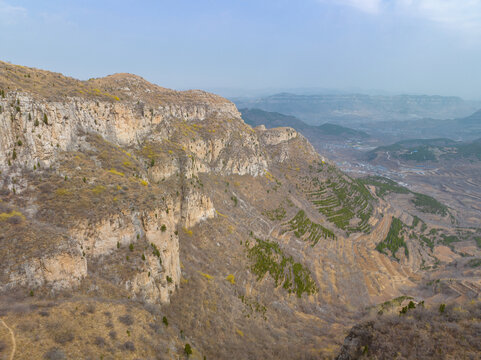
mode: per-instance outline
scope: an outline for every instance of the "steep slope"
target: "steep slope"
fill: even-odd
[[[472,303],[463,307],[442,304],[435,308],[426,309],[423,302],[418,304],[409,299],[398,299],[407,305],[402,307],[393,306],[396,310],[385,316],[379,316],[356,326],[351,329],[345,341],[337,360],[361,359],[388,359],[400,357],[410,359],[437,359],[478,358],[481,351],[479,339],[481,312],[481,303]],[[385,304],[388,309],[391,304]]]
[[[344,174],[317,153],[304,137],[291,128],[253,129],[245,124],[235,106],[225,99],[200,91],[179,92],[161,88],[133,75],[122,74],[81,82],[61,75],[2,63],[0,103],[0,258],[0,317],[15,334],[18,358],[126,358],[176,358],[189,355],[193,358],[305,358],[333,357],[341,343],[344,331],[358,319],[360,309],[415,290],[420,277],[418,264],[410,258],[395,259],[376,250],[377,244],[387,237],[394,211],[359,181]],[[13,347],[9,332],[0,332],[0,349],[10,355]]]

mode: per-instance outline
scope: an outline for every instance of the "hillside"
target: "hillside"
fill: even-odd
[[[374,160],[380,155],[389,153],[392,158],[407,161],[422,162],[429,161],[458,160],[466,159],[467,160],[481,160],[481,139],[470,142],[458,142],[448,139],[441,138],[439,139],[416,139],[404,140],[391,145],[378,147],[367,154],[369,160]]]
[[[50,72],[2,63],[0,77],[0,282],[0,357],[41,359],[99,358],[104,359],[231,359],[284,359],[335,358],[349,328],[364,318],[364,309],[400,296],[422,297],[428,305],[443,302],[467,302],[479,295],[480,268],[471,264],[481,255],[478,229],[454,228],[446,215],[431,214],[433,218],[419,219],[407,211],[394,207],[375,191],[376,185],[348,176],[316,151],[306,138],[290,127],[253,128],[246,123],[232,102],[202,91],[173,91],[154,85],[135,75],[118,74],[84,82]],[[421,288],[430,279],[438,280],[439,287],[428,290]]]
[[[474,113],[464,118],[461,118],[457,120],[458,123],[463,126],[469,126],[471,125],[476,126],[479,128],[481,128],[481,110],[479,110]]]
[[[291,127],[303,134],[305,136],[312,142],[317,139],[343,140],[350,139],[364,139],[370,137],[367,133],[355,130],[335,124],[326,123],[316,126],[309,125],[295,117],[274,112],[269,112],[257,109],[240,109],[242,116],[246,123],[254,127],[263,125],[267,128],[280,127]]]
[[[280,113],[264,111],[259,109],[254,109],[242,108],[238,111],[240,111],[245,122],[249,124],[250,126],[255,127],[263,125],[267,128],[284,127],[291,127],[299,131],[312,127],[308,125],[294,116],[286,115]]]
[[[382,309],[378,316],[352,328],[347,337],[341,352],[336,360],[361,359],[390,359],[398,357],[410,359],[439,359],[478,358],[481,351],[479,339],[479,326],[481,319],[481,307],[478,302],[465,307],[448,306],[441,304],[435,308],[426,309],[423,303],[416,303],[407,299],[405,307],[396,307],[386,315],[382,314]]]
[[[425,138],[450,138],[460,140],[465,142],[472,141],[481,137],[481,111],[479,110],[466,117],[451,118],[443,120],[428,118],[404,121],[378,121],[374,122],[370,121],[358,125],[357,128],[368,132],[373,136],[393,142],[403,139],[410,139],[422,137]]]

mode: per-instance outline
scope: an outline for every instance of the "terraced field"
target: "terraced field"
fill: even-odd
[[[393,216],[388,234],[384,239],[376,245],[376,250],[386,255],[391,256],[394,260],[399,261],[399,255],[398,250],[404,247],[404,253],[407,259],[410,256],[407,243],[409,241],[417,243],[427,251],[429,257],[435,257],[434,248],[441,245],[449,247],[451,251],[458,255],[465,256],[469,255],[464,253],[457,248],[457,244],[463,242],[471,242],[481,248],[481,229],[469,228],[458,228],[451,230],[429,226],[421,219],[414,215],[412,224],[409,226],[399,219]],[[424,265],[424,260],[420,268],[426,269],[437,267],[436,263],[429,266]]]
[[[331,239],[335,241],[336,237],[333,231],[325,227],[310,220],[303,210],[300,210],[295,217],[285,224],[286,227],[285,232],[290,231],[294,231],[294,235],[298,238],[301,238],[309,242],[313,248],[321,239]]]
[[[396,253],[402,246],[406,257],[410,256],[409,255],[408,248],[403,236],[405,225],[402,221],[397,218],[393,217],[389,231],[386,238],[376,246],[376,250],[387,255],[386,249],[389,249],[390,253],[391,253],[393,258],[399,260],[397,256],[396,257]]]
[[[316,177],[310,182],[311,190],[307,191],[307,195],[318,211],[328,218],[327,220],[348,233],[359,232],[368,233],[371,229],[369,222],[373,212],[373,207],[371,203],[373,197],[364,185],[360,182],[347,176],[336,170],[329,168],[330,173],[334,175],[324,180],[320,180]]]
[[[294,293],[300,298],[304,292],[309,295],[319,292],[308,268],[297,262],[292,257],[285,254],[278,244],[267,239],[265,240],[255,238],[251,245],[250,240],[245,243],[248,253],[248,257],[252,262],[250,270],[257,276],[258,281],[262,280],[267,273],[274,280],[276,288],[281,285],[289,294]]]

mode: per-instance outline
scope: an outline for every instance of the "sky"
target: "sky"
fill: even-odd
[[[178,89],[201,88],[231,95],[268,91],[275,92],[287,89],[333,89],[358,92],[383,91],[390,93],[453,95],[469,99],[481,99],[481,0],[169,0],[76,0],[0,0],[0,60],[45,69],[82,79],[122,72],[135,73],[161,86]]]

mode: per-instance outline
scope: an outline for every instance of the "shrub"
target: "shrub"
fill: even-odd
[[[126,350],[133,351],[135,351],[135,346],[133,342],[129,341],[128,341],[123,344],[123,348]]]
[[[69,330],[61,330],[54,335],[54,341],[59,344],[63,344],[62,345],[70,342],[74,340],[74,336],[72,332]]]
[[[87,306],[86,311],[91,314],[94,314],[96,309],[95,304],[91,303],[90,302]]]
[[[105,339],[103,337],[97,336],[94,341],[94,344],[100,347],[104,347],[106,343]]]
[[[52,348],[44,354],[43,358],[46,360],[65,360],[66,358],[66,356],[63,350],[58,348]]]
[[[168,320],[165,315],[164,317],[163,315],[162,321],[165,326],[168,326]]]
[[[170,276],[166,276],[166,279],[168,283],[172,283],[173,281],[173,280]]]
[[[185,343],[184,352],[187,356],[189,356],[193,353],[192,350],[191,346],[188,342],[186,345]]]
[[[481,259],[471,259],[466,265],[473,268],[478,267],[480,267],[481,265]]]
[[[34,123],[34,126],[37,127],[39,126],[39,122],[37,118]]]
[[[444,304],[440,304],[439,309],[439,311],[441,314],[445,312],[446,304],[442,303]]]
[[[129,246],[129,249],[132,253],[134,250],[134,246],[132,242]]]
[[[153,249],[153,255],[159,258],[160,260],[160,252],[156,245],[152,243],[151,242],[151,246]]]
[[[129,326],[133,324],[134,322],[133,318],[130,314],[126,314],[126,315],[118,317],[119,322],[123,323],[125,325]]]
[[[162,232],[165,232],[167,229],[165,224],[163,224],[160,229],[161,229]]]
[[[7,221],[9,224],[16,225],[21,224],[23,221],[23,216],[22,216],[15,215],[7,219]],[[15,190],[14,188],[13,190]]]
[[[48,118],[46,114],[44,114],[43,119],[44,124],[48,125]]]
[[[13,210],[9,211],[11,212],[4,212],[0,213],[0,222],[3,221],[7,221],[7,222],[15,224],[19,223],[19,219],[18,221],[19,218],[21,223],[25,218],[23,214],[17,211]]]

